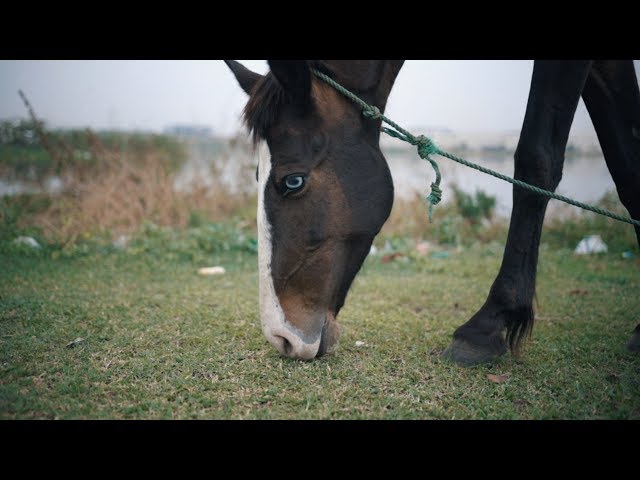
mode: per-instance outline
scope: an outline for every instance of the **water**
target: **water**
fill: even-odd
[[[195,186],[203,185],[209,188],[216,188],[216,185],[223,184],[231,194],[249,192],[256,188],[255,173],[257,162],[258,154],[268,154],[264,147],[254,152],[253,148],[244,141],[233,139],[227,143],[200,141],[188,141],[185,145],[188,153],[186,161],[175,178],[174,188],[179,191],[187,191]]]
[[[211,187],[222,183],[232,192],[251,192],[256,188],[255,173],[258,155],[269,155],[264,143],[255,151],[245,140],[237,139],[229,141],[186,141],[188,159],[179,171],[174,184],[176,190],[187,190],[195,185]],[[565,162],[563,178],[556,192],[583,202],[595,203],[608,191],[616,189],[601,155],[569,157]],[[452,200],[452,184],[469,194],[479,190],[496,197],[496,215],[508,218],[512,207],[512,185],[508,183],[464,166],[443,157],[435,156],[442,175],[443,204]],[[396,199],[408,199],[417,195],[427,195],[435,175],[431,167],[426,161],[419,158],[414,148],[402,148],[382,145],[393,177]],[[509,176],[513,176],[513,154],[501,154],[465,153],[464,158]],[[0,196],[38,191],[33,185],[15,180],[0,179]],[[548,217],[568,211],[564,203],[554,200],[549,203]],[[51,192],[61,191],[61,180],[55,176],[45,181],[45,188]]]
[[[556,192],[585,203],[596,203],[607,191],[616,189],[603,157],[583,157],[567,158],[564,166],[562,179]],[[496,197],[496,215],[504,217],[510,216],[512,205],[512,185],[496,178],[464,166],[444,157],[434,156],[440,168],[442,179],[443,203],[449,201],[453,198],[451,186],[454,184],[468,194],[479,190]],[[430,164],[418,157],[417,153],[409,151],[400,152],[385,153],[394,181],[396,198],[407,199],[417,194],[425,195],[429,193],[431,184],[435,179],[435,174]],[[479,154],[463,155],[468,160],[508,176],[513,177],[514,167],[513,156],[490,157]],[[553,199],[549,204],[548,215],[553,216],[561,210],[566,211],[564,207],[558,208],[562,203]]]
[[[35,185],[34,182],[29,182],[13,179],[6,179],[0,178],[0,196],[38,193],[44,190],[39,186]],[[62,179],[57,176],[50,176],[44,180],[43,184],[45,192],[52,194],[58,193],[62,191],[64,185]]]

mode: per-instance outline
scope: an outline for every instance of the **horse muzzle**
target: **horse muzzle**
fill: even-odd
[[[264,327],[264,334],[270,342],[281,354],[290,358],[301,360],[310,360],[324,355],[333,347],[339,337],[340,331],[334,315],[330,312],[326,312],[323,319],[317,318],[312,322],[321,326],[317,331],[305,332],[285,322],[276,328]]]

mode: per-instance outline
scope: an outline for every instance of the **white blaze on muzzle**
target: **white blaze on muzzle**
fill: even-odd
[[[307,360],[314,358],[318,352],[321,340],[320,334],[316,339],[305,339],[313,341],[309,344],[302,339],[306,336],[300,330],[286,322],[285,316],[275,291],[271,267],[273,244],[272,246],[271,227],[266,214],[264,194],[270,177],[271,169],[271,164],[269,156],[260,154],[258,166],[258,180],[259,186],[257,212],[258,246],[259,278],[259,292],[260,314],[262,329],[265,336],[276,347],[280,353],[289,357]]]

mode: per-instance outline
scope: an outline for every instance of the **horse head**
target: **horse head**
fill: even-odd
[[[307,360],[325,354],[340,336],[336,319],[352,283],[370,249],[373,240],[390,214],[393,201],[393,183],[386,161],[379,147],[380,121],[365,118],[354,104],[327,85],[313,76],[310,69],[317,68],[383,111],[391,88],[402,65],[402,61],[269,61],[270,71],[264,76],[253,72],[236,62],[227,62],[243,90],[250,96],[244,110],[244,119],[255,141],[266,140],[271,158],[259,158],[257,174],[259,187],[258,204],[259,295],[261,324],[264,335],[285,356]]]

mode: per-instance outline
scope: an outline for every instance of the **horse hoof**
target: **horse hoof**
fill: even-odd
[[[440,355],[444,358],[464,366],[469,366],[492,362],[504,354],[507,350],[506,346],[502,344],[496,348],[480,347],[472,344],[465,340],[459,338],[455,338],[447,349]]]

